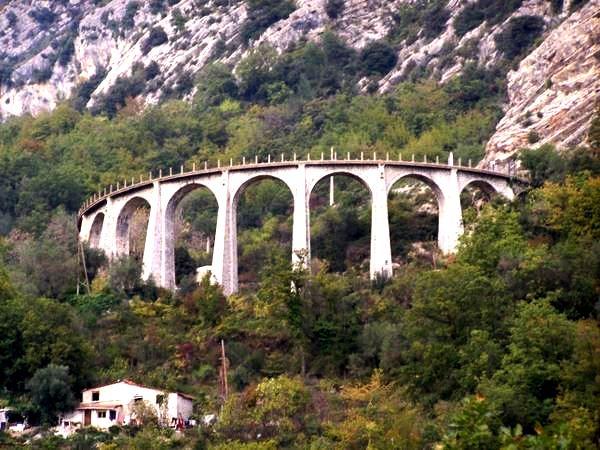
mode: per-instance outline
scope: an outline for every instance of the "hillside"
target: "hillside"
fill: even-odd
[[[122,94],[139,98],[142,103],[152,105],[170,98],[191,98],[194,92],[194,80],[207,64],[219,61],[234,67],[252,50],[267,45],[279,52],[287,52],[307,41],[318,42],[326,31],[334,33],[350,48],[360,51],[374,43],[385,42],[387,46],[380,48],[383,64],[366,71],[353,81],[358,90],[387,92],[400,82],[431,78],[446,83],[474,65],[484,69],[502,85],[507,81],[506,104],[498,104],[507,111],[488,145],[486,160],[504,159],[529,140],[568,148],[584,142],[598,93],[599,65],[597,56],[599,36],[598,0],[582,1],[514,0],[510,2],[483,0],[470,4],[461,1],[303,0],[254,0],[247,2],[236,0],[157,0],[142,2],[131,0],[59,2],[34,2],[13,0],[3,2],[0,11],[1,49],[0,56],[0,117],[52,110],[60,100],[76,95],[82,105],[94,108],[107,96],[123,90],[123,80],[130,80],[143,68],[146,74],[141,80],[135,79],[136,87]],[[572,124],[572,116],[577,116],[577,127]]]
[[[0,431],[0,448],[131,450],[420,449],[458,450],[594,449],[600,447],[600,114],[598,104],[598,0],[480,0],[468,1],[298,0],[0,1],[0,410],[29,425],[22,433]],[[259,159],[319,159],[330,152],[373,155],[484,166],[516,163],[527,183],[504,177],[517,196],[512,200],[496,195],[481,179],[447,192],[421,172],[398,179],[381,200],[385,171],[371,162],[377,190],[345,171],[322,177],[307,193],[305,212],[311,254],[306,267],[291,264],[296,189],[264,173],[232,192],[216,195],[200,183],[189,183],[176,192],[171,178],[155,179],[159,173]],[[85,404],[107,428],[82,428],[65,437],[54,434],[56,424],[77,406],[82,389],[111,384],[121,379],[159,389],[137,404],[135,422],[120,423],[116,401]],[[237,238],[239,293],[228,296],[204,274],[214,258],[218,215],[225,216]],[[130,201],[116,194],[110,220],[93,221],[80,240],[78,211],[85,200],[107,187],[152,174],[152,198],[137,185]],[[143,274],[146,241],[158,230],[166,235],[174,265],[176,289],[165,290]],[[161,425],[153,405],[161,406],[166,391],[192,396],[195,425],[181,432]],[[369,278],[373,228],[384,226],[386,206],[394,276]],[[453,224],[464,230],[455,254],[442,253],[437,245],[446,192],[451,193]],[[227,187],[230,172],[211,186]],[[450,175],[473,171],[442,169]],[[158,202],[160,191],[173,196]]]

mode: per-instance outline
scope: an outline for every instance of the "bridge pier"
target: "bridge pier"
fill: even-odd
[[[174,218],[166,216],[161,193],[161,185],[156,181],[152,184],[151,199],[151,205],[146,234],[143,257],[142,274],[142,279],[147,280],[152,279],[157,285],[171,289],[175,288],[174,258],[168,258],[166,254],[166,242],[173,239],[173,235],[172,227],[166,226],[166,221],[173,221]],[[164,234],[169,232],[170,236]]]
[[[307,190],[306,177],[306,169],[305,164],[299,164],[298,169],[298,175],[295,181],[295,186],[293,194],[294,202],[292,239],[292,263],[294,267],[308,269],[310,264],[310,211],[309,206],[310,194]]]
[[[443,193],[441,200],[439,202],[439,211],[438,246],[441,251],[445,254],[450,254],[456,252],[458,245],[458,241],[463,232],[462,211],[460,200],[460,192],[456,168],[452,168],[445,182],[440,186]]]
[[[225,295],[230,295],[238,291],[238,269],[237,246],[237,206],[232,195],[230,194],[229,183],[229,171],[225,170],[222,175],[221,185],[219,191],[215,193],[217,197],[218,209],[215,238],[213,250],[212,272],[217,281],[222,287]]]
[[[370,187],[372,194],[371,231],[370,266],[370,275],[371,279],[376,279],[380,277],[386,279],[392,277],[392,262],[390,236],[389,227],[387,190],[384,173],[384,165],[378,166],[379,176],[372,183]]]

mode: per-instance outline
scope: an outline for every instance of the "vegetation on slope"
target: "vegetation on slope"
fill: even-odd
[[[555,448],[588,448],[598,444],[600,411],[598,302],[600,263],[600,171],[596,147],[561,157],[548,147],[522,153],[522,163],[532,172],[535,189],[511,203],[497,200],[465,210],[466,233],[457,256],[448,259],[414,245],[414,239],[433,246],[436,214],[430,197],[401,187],[388,201],[397,275],[390,281],[370,282],[363,267],[368,255],[369,205],[362,186],[340,178],[335,208],[327,205],[327,186],[318,187],[310,207],[315,260],[313,275],[292,270],[284,243],[289,242],[291,197],[279,183],[266,182],[247,189],[240,203],[240,263],[248,281],[244,292],[226,299],[217,287],[193,280],[194,269],[210,260],[192,237],[210,235],[215,208],[201,190],[183,206],[177,252],[179,291],[173,294],[140,279],[139,253],[121,259],[109,269],[101,252],[85,249],[92,292],[76,296],[77,273],[75,212],[83,199],[102,186],[152,170],[223,159],[298,153],[316,157],[333,147],[340,153],[372,152],[436,157],[480,158],[499,112],[494,103],[502,91],[495,77],[474,67],[444,88],[432,83],[403,83],[389,96],[356,96],[349,80],[361,71],[360,58],[331,37],[330,44],[308,45],[283,58],[266,52],[251,55],[234,77],[226,66],[212,65],[200,79],[193,104],[171,101],[143,112],[127,95],[97,116],[65,104],[45,116],[16,118],[0,126],[0,256],[0,397],[27,415],[31,423],[52,424],[83,387],[125,378],[195,395],[195,416],[219,411],[219,420],[212,431],[201,427],[178,437],[151,424],[104,433],[89,429],[68,440],[49,436],[38,443],[49,448],[84,448],[99,442],[106,448],[390,448]],[[221,338],[225,341],[230,365],[231,397],[222,400],[217,388]],[[321,68],[323,62],[349,68],[333,77]],[[0,433],[1,446],[18,442]],[[598,143],[596,120],[590,142]]]

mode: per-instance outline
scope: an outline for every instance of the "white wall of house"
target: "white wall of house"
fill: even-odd
[[[181,417],[185,420],[189,419],[193,411],[193,404],[192,399],[177,393],[170,393],[160,390],[137,385],[126,381],[121,381],[116,383],[95,388],[87,389],[82,392],[82,402],[77,410],[63,416],[62,422],[77,423],[84,424],[85,416],[85,409],[90,410],[90,425],[104,430],[118,423],[117,419],[120,414],[123,418],[125,424],[133,418],[131,409],[136,401],[143,401],[154,408],[159,419],[164,421],[164,425],[170,425],[173,418]],[[115,419],[110,420],[110,410],[116,411]]]

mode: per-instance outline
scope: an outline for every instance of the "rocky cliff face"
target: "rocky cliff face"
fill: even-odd
[[[486,150],[486,157],[482,164],[486,164],[492,161],[499,163],[511,157],[515,149],[526,146],[538,146],[549,142],[565,149],[585,142],[594,111],[600,98],[600,1],[592,1],[569,17],[549,34],[543,42],[519,64],[518,68],[508,73],[508,105],[505,115],[498,124],[496,132],[489,141]]]
[[[332,30],[351,46],[359,50],[370,42],[387,38],[399,54],[397,66],[380,79],[359,81],[361,89],[375,82],[380,92],[388,91],[401,80],[429,77],[445,82],[460,73],[465,65],[473,63],[490,68],[503,62],[496,35],[505,31],[512,18],[523,16],[537,16],[543,25],[542,43],[508,75],[509,101],[506,114],[489,144],[486,162],[505,158],[537,133],[540,142],[554,142],[564,146],[582,142],[598,90],[599,0],[593,0],[571,15],[568,0],[555,12],[548,0],[524,0],[497,21],[486,20],[466,32],[458,33],[455,26],[456,17],[473,3],[457,0],[430,2],[439,6],[422,15],[420,0],[346,0],[339,3],[334,15],[331,11],[331,0],[296,0],[295,9],[289,16],[276,21],[246,44],[241,35],[249,14],[249,5],[241,0],[153,0],[146,2],[127,0],[71,0],[51,1],[9,0],[0,3],[0,118],[52,109],[60,101],[71,96],[75,89],[85,84],[89,97],[88,106],[93,106],[98,97],[110,90],[120,77],[129,77],[136,68],[153,66],[154,75],[140,91],[139,97],[145,104],[154,104],[174,92],[189,99],[192,77],[208,63],[219,60],[234,65],[253,48],[265,43],[282,52],[301,40],[318,40],[323,31]]]

